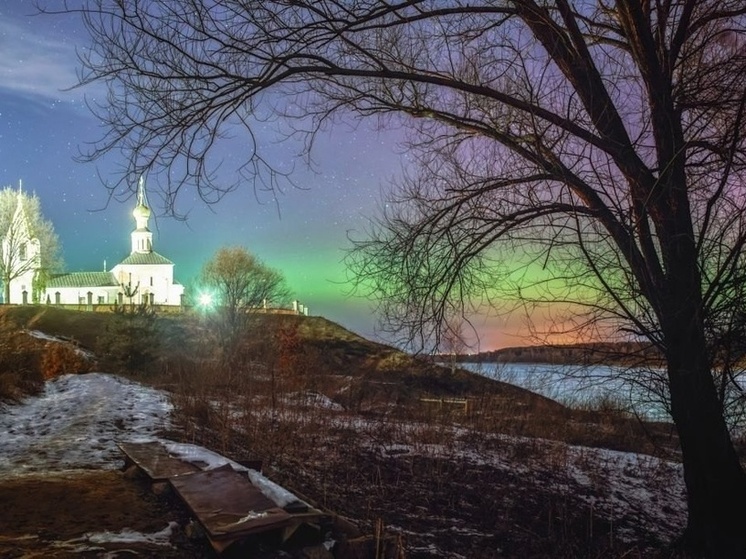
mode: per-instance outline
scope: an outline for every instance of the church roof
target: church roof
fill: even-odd
[[[173,265],[173,262],[161,255],[153,251],[145,253],[134,252],[124,259],[119,265]]]
[[[47,282],[46,286],[48,289],[53,288],[66,288],[101,287],[120,286],[112,272],[74,272],[62,274],[52,276]]]

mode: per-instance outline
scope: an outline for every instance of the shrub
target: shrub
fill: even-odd
[[[80,351],[73,347],[61,343],[51,342],[46,344],[42,354],[40,367],[42,377],[47,380],[66,374],[76,374],[90,371],[91,367],[90,363]]]
[[[98,339],[98,347],[100,355],[106,366],[111,368],[118,372],[142,372],[151,371],[153,362],[157,359],[159,344],[159,338],[156,326],[156,315],[153,309],[145,304],[140,305],[116,305],[113,310],[114,315],[107,325],[105,331]]]
[[[39,370],[39,343],[5,319],[0,322],[0,401],[16,400],[27,394],[34,393],[40,389],[44,381]]]

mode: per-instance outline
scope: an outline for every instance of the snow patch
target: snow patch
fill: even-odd
[[[77,553],[96,551],[102,551],[112,546],[120,547],[130,545],[145,544],[149,546],[164,547],[173,547],[170,540],[179,524],[172,521],[161,531],[151,534],[145,534],[125,527],[121,532],[105,532],[87,533],[78,538],[61,542],[56,542],[55,546]]]
[[[248,474],[251,481],[263,494],[274,502],[280,507],[284,507],[293,502],[297,501],[302,502],[301,500],[289,491],[268,479],[259,472],[249,469]]]
[[[37,472],[61,471],[79,468],[116,469],[122,465],[122,456],[116,444],[120,442],[152,439],[160,431],[168,427],[172,406],[166,393],[116,376],[102,373],[89,373],[80,375],[64,375],[46,383],[44,390],[40,395],[27,398],[19,404],[0,409],[0,475],[9,476]]]
[[[29,330],[25,333],[35,338],[50,342],[63,344],[68,346],[75,350],[75,352],[84,357],[91,360],[94,359],[94,354],[87,350],[81,348],[74,343],[67,339],[62,338],[50,335],[38,330]]]
[[[327,396],[321,393],[312,391],[308,391],[304,392],[296,392],[287,395],[286,400],[288,403],[313,408],[323,409],[333,411],[344,411],[344,407],[337,403]]]
[[[80,539],[86,541],[96,544],[115,543],[147,543],[160,546],[171,546],[171,538],[175,530],[178,526],[178,523],[171,521],[167,527],[160,531],[152,534],[146,534],[126,528],[116,533],[107,531],[103,532],[86,534]]]

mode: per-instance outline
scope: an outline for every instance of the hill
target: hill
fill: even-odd
[[[345,384],[347,401],[367,409],[405,402],[414,402],[423,397],[446,397],[491,396],[501,400],[503,406],[512,403],[523,408],[562,411],[565,407],[544,397],[514,386],[482,377],[460,369],[453,370],[436,365],[428,360],[409,355],[389,346],[368,340],[324,318],[277,314],[258,314],[253,318],[242,355],[253,363],[273,364],[280,359],[309,380],[322,378],[332,391],[339,383]],[[0,308],[0,320],[10,321],[19,328],[42,331],[48,334],[72,341],[97,355],[104,364],[109,365],[101,346],[117,317],[112,313],[95,313],[62,309],[53,307],[11,306]],[[209,324],[194,314],[167,314],[155,318],[155,338],[142,341],[156,348],[157,357],[144,367],[152,382],[171,381],[164,373],[163,365],[183,361],[187,355],[194,357],[200,346],[209,342]]]
[[[656,448],[676,448],[677,440],[671,438],[671,429],[664,424],[643,424],[624,411],[623,403],[600,402],[600,409],[571,409],[555,401],[525,389],[453,367],[443,367],[426,358],[410,355],[384,344],[370,341],[324,318],[276,314],[255,314],[240,348],[232,355],[221,355],[206,318],[191,313],[156,315],[146,332],[119,329],[114,313],[95,313],[42,306],[0,306],[0,321],[22,329],[37,330],[67,339],[97,356],[96,369],[120,373],[182,395],[190,407],[189,413],[208,413],[192,394],[206,399],[212,391],[244,391],[275,402],[286,393],[312,392],[344,408],[359,413],[413,417],[428,419],[445,414],[449,419],[466,415],[469,422],[505,433],[532,436],[624,450],[656,452]],[[137,347],[142,361],[134,366],[112,358],[108,351],[121,351],[126,337],[133,337],[124,347],[125,352]],[[533,359],[550,358],[553,348],[529,348],[513,355]],[[584,353],[587,346],[575,346],[572,352],[561,355],[602,355],[597,345],[595,353]],[[511,351],[502,351],[501,357],[511,356]]]
[[[661,484],[649,475],[679,476],[677,465],[659,458],[677,458],[677,440],[669,424],[642,423],[611,402],[602,402],[597,408],[572,409],[530,391],[457,369],[447,368],[361,337],[322,317],[256,314],[241,342],[229,350],[220,346],[207,318],[188,314],[138,317],[132,324],[111,313],[76,312],[47,307],[3,307],[0,314],[5,334],[22,337],[23,331],[36,330],[73,341],[75,349],[91,351],[98,363],[87,368],[115,372],[168,393],[174,407],[169,438],[199,444],[239,461],[261,460],[268,475],[312,503],[354,520],[368,534],[379,525],[405,539],[409,557],[493,557],[498,542],[504,556],[561,557],[608,557],[651,556],[648,551],[671,537],[671,532],[650,536],[651,526],[660,525],[658,512],[648,518],[648,504],[621,507],[615,492],[606,490],[621,475],[605,468],[611,463],[623,465],[625,472],[645,472],[644,486],[652,491]],[[60,343],[34,336],[35,343],[47,354]],[[120,358],[122,348],[141,351],[138,362]],[[642,452],[660,457],[639,459],[625,452]],[[626,451],[612,455],[606,448]]]
[[[460,362],[476,363],[485,362],[512,363],[538,363],[584,365],[650,365],[659,366],[663,361],[662,356],[651,344],[642,342],[597,342],[572,344],[511,347],[468,355],[447,356],[448,358]]]

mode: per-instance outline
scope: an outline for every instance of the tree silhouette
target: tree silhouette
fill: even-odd
[[[203,267],[201,274],[202,285],[212,291],[215,301],[215,319],[213,323],[217,329],[220,339],[229,346],[239,339],[245,332],[251,313],[272,304],[282,302],[288,298],[288,291],[281,273],[267,266],[243,247],[225,247],[218,250]]]
[[[82,52],[83,82],[102,81],[109,87],[109,98],[94,109],[109,130],[90,157],[121,149],[128,155],[131,175],[155,165],[179,172],[165,194],[172,197],[188,182],[207,198],[213,194],[209,153],[224,131],[243,126],[251,137],[259,103],[274,101],[273,108],[302,116],[311,135],[338,112],[406,124],[411,132],[410,152],[420,166],[401,183],[391,205],[353,255],[353,268],[381,299],[383,315],[415,341],[439,340],[440,325],[462,312],[474,296],[496,283],[501,246],[538,264],[550,274],[550,297],[584,304],[591,314],[653,342],[665,356],[672,415],[680,435],[689,508],[686,542],[692,551],[714,557],[740,557],[746,553],[746,481],[727,428],[713,377],[715,359],[707,328],[715,309],[727,306],[733,277],[743,267],[746,143],[743,136],[746,101],[746,7],[741,0],[508,1],[346,0],[240,2],[236,0],[86,0],[80,10],[93,40],[93,49]],[[250,144],[244,169],[257,173],[268,168],[256,144]]]

